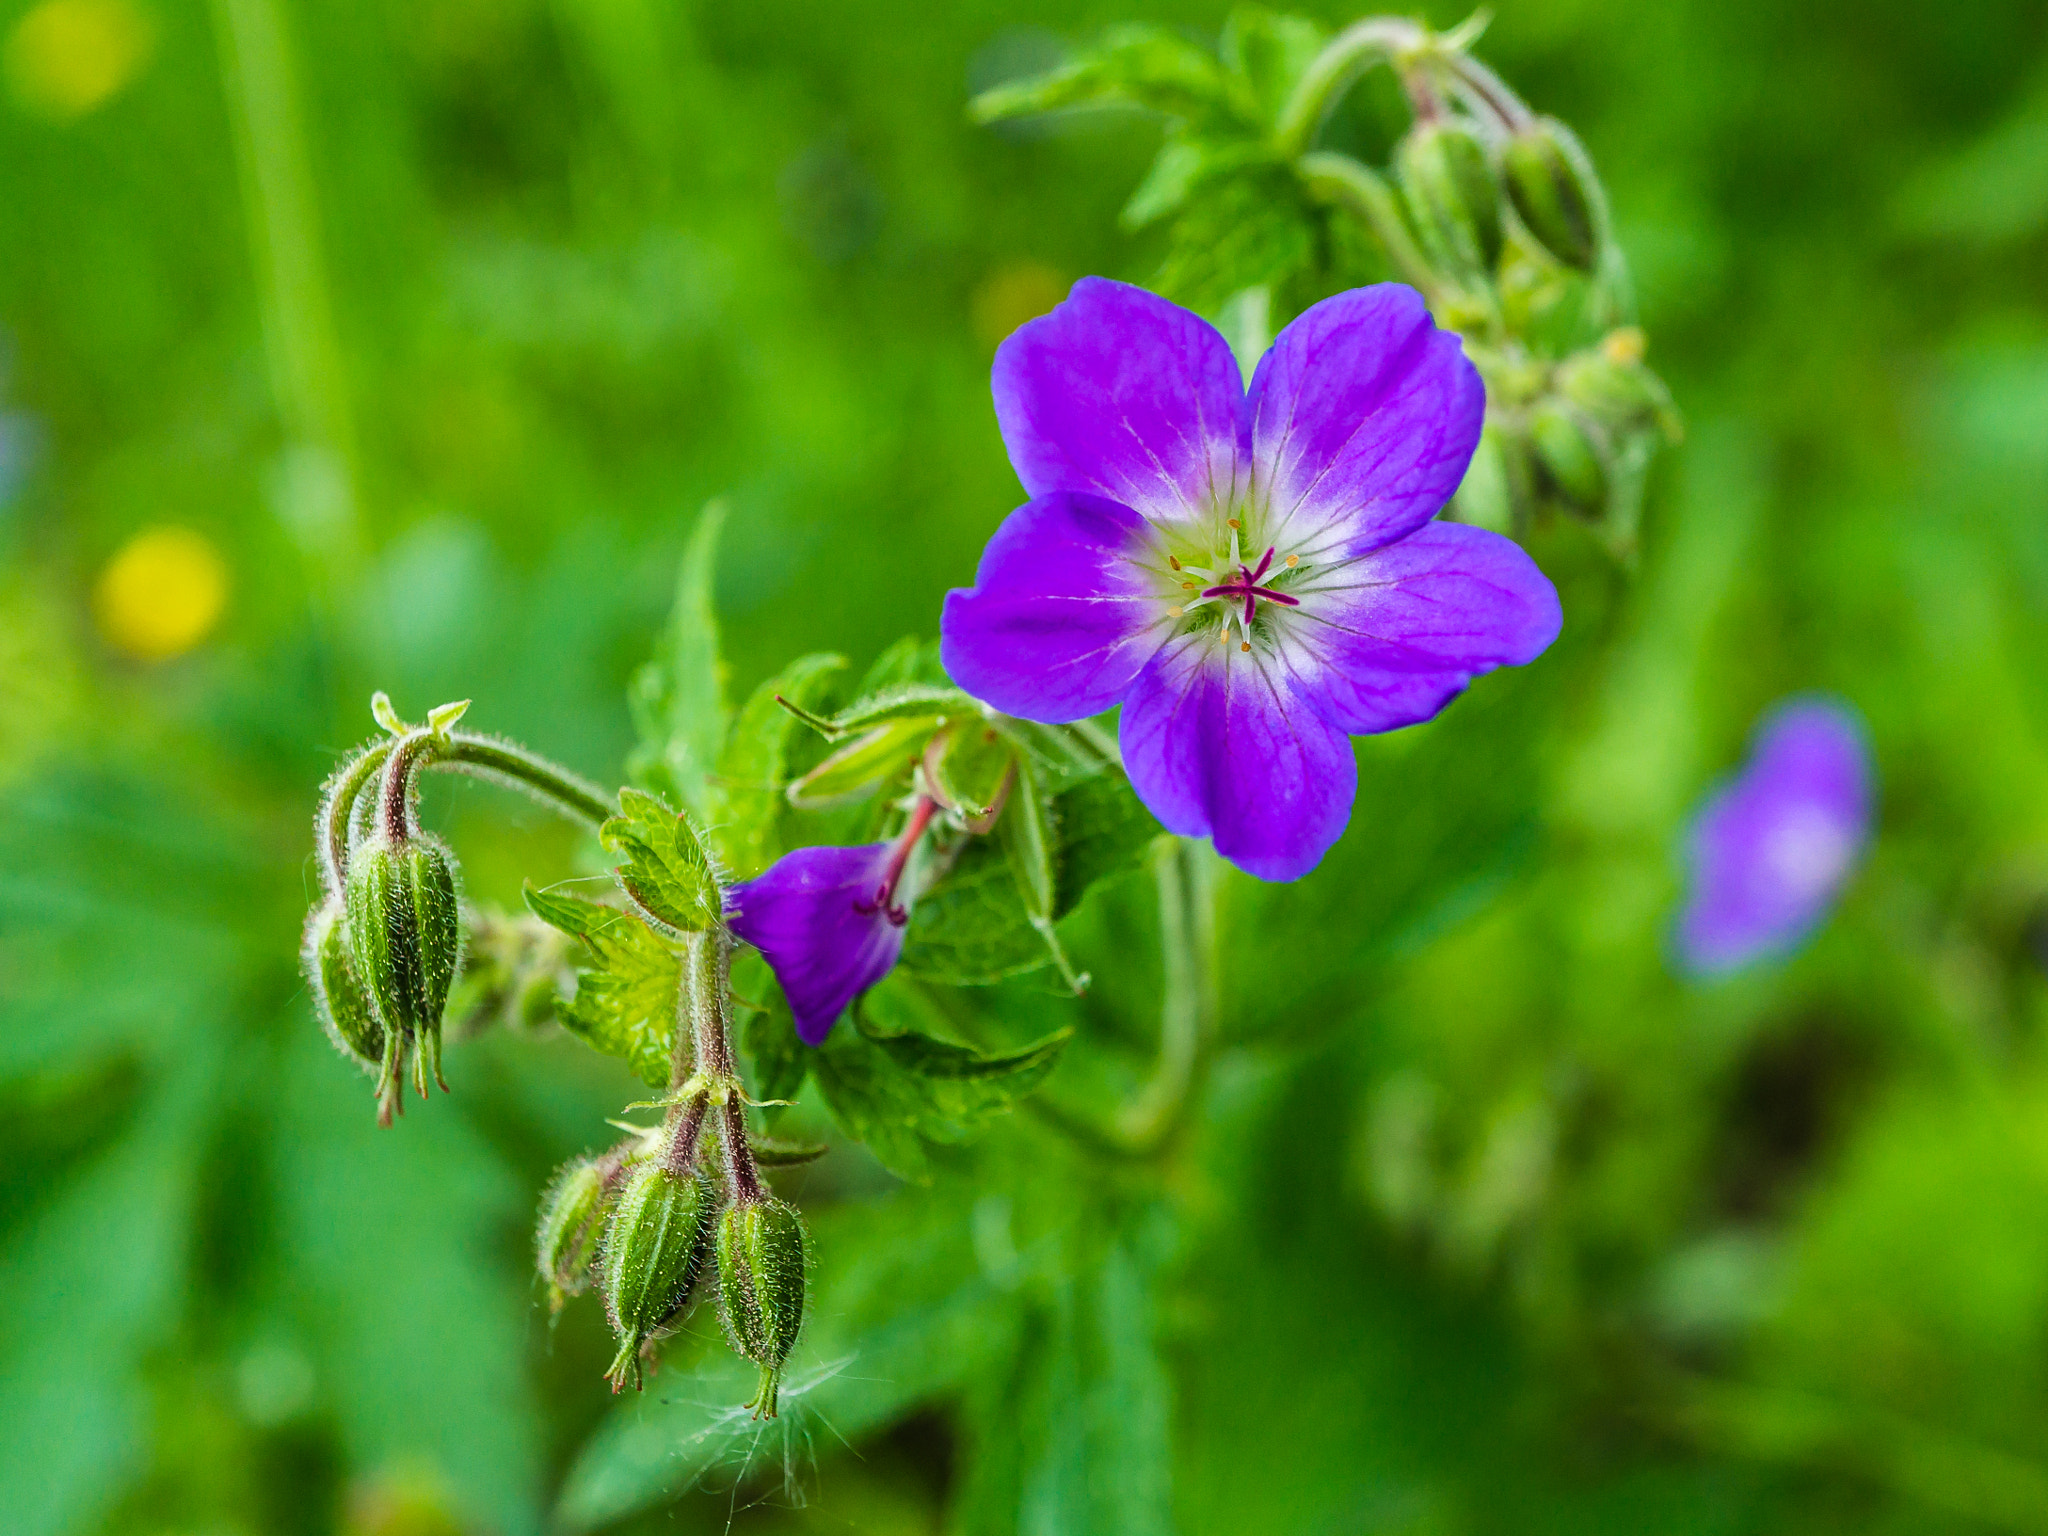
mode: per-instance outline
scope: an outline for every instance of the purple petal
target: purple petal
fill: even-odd
[[[891,970],[902,949],[904,932],[874,901],[890,863],[890,843],[850,847],[814,846],[786,854],[759,877],[728,889],[727,906],[733,932],[763,952],[792,1008],[800,1038],[810,1045],[822,1043],[848,1002]]]
[[[1304,557],[1363,554],[1402,538],[1432,518],[1457,488],[1478,441],[1485,405],[1484,387],[1455,333],[1436,329],[1418,293],[1402,284],[1381,284],[1336,295],[1310,308],[1285,328],[1258,366],[1250,391],[1254,497],[1269,512],[1264,537],[1300,550]]]
[[[1798,945],[1828,914],[1867,842],[1873,799],[1868,754],[1859,719],[1845,704],[1808,698],[1781,706],[1760,727],[1751,760],[1732,782],[1708,798],[1697,817],[1689,840],[1692,888],[1676,934],[1680,960],[1695,974],[1720,974]]]
[[[1347,739],[1302,694],[1293,676],[1262,652],[1245,653],[1208,630],[1168,642],[1131,687],[1120,719],[1120,741],[1127,772],[1136,793],[1170,831],[1187,836],[1212,836],[1217,852],[1258,879],[1292,881],[1311,870],[1344,829],[1356,792],[1356,764]]]
[[[982,554],[974,587],[948,593],[940,622],[942,665],[960,687],[1005,713],[1048,723],[1064,723],[1098,713],[1116,703],[1167,633],[1166,601],[1135,561],[1146,546],[1149,525],[1130,508],[1098,496],[1062,492],[1028,502],[1005,519]]]
[[[1140,288],[1090,276],[1076,283],[1068,298],[1048,314],[1023,325],[998,348],[992,382],[996,411],[1012,464],[1032,498],[1063,491],[1095,493],[1112,499],[1163,525],[1187,520],[1199,509],[1225,504],[1248,457],[1242,378],[1226,340],[1203,319]]]
[[[1475,676],[1502,665],[1524,665],[1543,653],[1561,631],[1561,608],[1555,588],[1530,556],[1511,539],[1470,525],[1432,522],[1391,546],[1311,572],[1289,590],[1302,600],[1275,625],[1284,656],[1331,723],[1354,735],[1382,732],[1432,718]]]

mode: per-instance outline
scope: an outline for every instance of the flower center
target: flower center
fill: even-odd
[[[1261,601],[1297,608],[1301,600],[1267,584],[1302,570],[1299,555],[1289,555],[1275,566],[1276,549],[1270,545],[1254,566],[1240,551],[1240,520],[1229,519],[1230,540],[1228,558],[1205,567],[1169,555],[1169,563],[1182,590],[1195,595],[1167,609],[1170,617],[1178,618],[1211,603],[1219,605],[1223,618],[1218,635],[1227,642],[1233,620],[1238,625],[1240,649],[1250,652],[1252,628]]]

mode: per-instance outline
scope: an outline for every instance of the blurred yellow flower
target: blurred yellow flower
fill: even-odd
[[[976,286],[971,298],[971,319],[976,336],[991,351],[1021,324],[1049,311],[1065,297],[1068,285],[1058,273],[1042,263],[1027,260],[1007,264],[993,270]]]
[[[62,122],[74,121],[105,103],[136,78],[148,60],[156,40],[153,21],[130,0],[45,0],[21,17],[6,41],[5,74],[17,103],[37,114]]]
[[[180,656],[201,642],[214,629],[225,607],[229,585],[229,570],[215,546],[200,533],[181,527],[162,527],[140,531],[118,550],[101,573],[95,592],[95,614],[102,635],[112,647],[139,660],[158,661]]]

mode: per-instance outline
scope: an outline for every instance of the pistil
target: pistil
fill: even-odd
[[[855,910],[864,914],[881,910],[892,925],[902,927],[908,922],[908,907],[894,902],[895,893],[912,853],[939,807],[937,802],[928,796],[920,795],[904,830],[899,836],[873,902],[855,902]]]

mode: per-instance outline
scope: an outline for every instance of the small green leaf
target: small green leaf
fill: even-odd
[[[902,685],[919,684],[941,687],[951,686],[939,659],[939,643],[906,636],[893,643],[879,655],[856,689],[856,697],[867,697]]]
[[[750,879],[768,866],[781,851],[779,835],[789,751],[798,720],[778,702],[778,696],[808,710],[821,704],[834,676],[846,666],[844,657],[820,652],[800,658],[755,690],[736,720],[719,759],[709,820],[715,844],[732,879]]]
[[[427,719],[427,727],[437,735],[444,736],[463,718],[472,701],[465,699],[440,705],[430,709]]]
[[[398,715],[388,693],[378,689],[372,696],[371,711],[378,726],[393,736],[403,736],[409,729]]]
[[[1219,54],[1243,113],[1267,127],[1275,125],[1301,79],[1329,39],[1324,29],[1309,19],[1272,12],[1258,7],[1240,6],[1229,14],[1220,37]]]
[[[726,670],[720,656],[718,627],[712,602],[717,544],[725,515],[725,503],[714,501],[706,505],[691,536],[679,572],[675,602],[667,631],[654,658],[637,672],[628,696],[642,741],[629,762],[630,772],[642,783],[673,791],[692,812],[706,817],[709,807],[707,777],[714,771],[726,734],[728,712],[724,692]]]
[[[1099,106],[1132,106],[1186,119],[1215,118],[1228,113],[1230,93],[1218,63],[1208,52],[1164,27],[1128,24],[1108,30],[1098,44],[1049,74],[998,86],[976,98],[969,108],[974,120],[985,123],[1068,108]]]
[[[1004,851],[997,838],[971,837],[944,878],[915,904],[898,967],[908,973],[954,985],[982,985],[1041,967],[1049,957]]]
[[[721,883],[699,836],[686,815],[672,813],[653,796],[628,787],[619,791],[622,814],[606,821],[599,829],[600,844],[625,860],[615,872],[621,889],[648,918],[678,933],[706,931],[722,919]]]
[[[1312,220],[1292,173],[1278,167],[1266,171],[1250,170],[1217,181],[1173,227],[1169,249],[1153,284],[1161,293],[1201,312],[1212,312],[1238,290],[1261,285],[1279,289],[1313,259],[1316,239]]]
[[[563,1026],[600,1052],[622,1058],[646,1084],[659,1089],[669,1084],[680,964],[676,953],[633,914],[556,891],[542,891],[528,883],[524,893],[527,906],[541,920],[581,939],[593,964],[579,972],[576,994],[559,1007]]]

